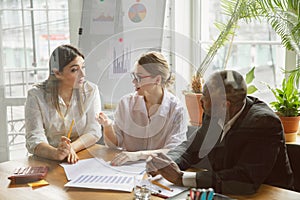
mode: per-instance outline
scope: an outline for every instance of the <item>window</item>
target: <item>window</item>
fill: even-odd
[[[20,155],[18,152],[24,153],[24,144],[25,140],[24,135],[25,131],[24,118],[24,103],[28,89],[35,83],[45,80],[48,76],[48,58],[53,49],[59,45],[69,43],[69,30],[68,7],[68,0],[41,0],[37,1],[29,0],[0,0],[0,10],[1,18],[0,22],[2,41],[1,69],[0,70],[2,78],[0,84],[4,85],[1,96],[4,103],[2,110],[6,110],[7,114],[0,122],[2,127],[7,126],[7,131],[2,131],[0,137],[3,141],[7,141],[11,155],[6,157],[13,159]],[[5,147],[6,143],[0,143]]]
[[[238,71],[244,75],[253,67],[256,67],[255,72],[256,77],[253,84],[260,90],[252,95],[262,98],[264,101],[269,102],[273,100],[273,96],[267,87],[262,81],[272,86],[280,85],[283,77],[283,74],[281,70],[285,68],[284,64],[285,56],[285,49],[281,43],[280,38],[266,21],[262,20],[263,21],[252,20],[251,24],[243,21],[238,22],[239,27],[236,31],[232,45],[228,44],[221,48],[219,50],[206,73],[206,74],[210,74],[212,71],[226,68],[227,69],[233,69]],[[207,49],[209,44],[218,37],[220,31],[215,27],[215,22],[225,22],[227,15],[222,14],[220,0],[212,0],[210,1],[199,1],[195,2],[197,7],[199,8],[199,19],[194,20],[195,33],[197,42],[200,44],[202,49]],[[204,55],[199,56],[204,58]]]

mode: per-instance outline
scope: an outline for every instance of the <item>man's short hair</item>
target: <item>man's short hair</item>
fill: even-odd
[[[247,94],[247,86],[245,81],[242,75],[236,71],[232,70],[224,70],[213,73],[212,75],[211,75],[205,85],[208,86],[210,96],[220,95],[221,94],[225,92],[220,90],[225,90],[226,96],[226,100],[227,100],[235,104],[243,103],[245,99]]]

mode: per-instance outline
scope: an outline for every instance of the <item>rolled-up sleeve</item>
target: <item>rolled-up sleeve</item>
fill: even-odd
[[[124,127],[124,124],[128,124],[128,122],[126,119],[126,113],[130,112],[129,110],[128,103],[124,102],[126,100],[122,99],[119,103],[116,110],[114,114],[114,118],[113,127],[116,137],[117,141],[117,146],[112,143],[107,143],[108,146],[114,148],[121,146],[122,146],[123,143],[124,133],[120,126]]]
[[[99,92],[98,88],[95,84],[94,86],[95,86],[92,91],[91,94],[86,103],[88,106],[85,107],[87,108],[86,113],[87,117],[86,126],[84,133],[93,135],[94,136],[99,139],[100,139],[102,135],[101,126],[96,120],[95,118],[96,114],[100,112],[101,110],[101,104]]]
[[[186,138],[187,126],[187,120],[185,111],[183,107],[179,104],[175,109],[176,110],[172,113],[171,114],[173,118],[169,123],[171,123],[169,125],[170,129],[168,137],[166,141],[166,144],[164,148],[168,149],[172,149],[179,145],[184,141],[186,141],[187,137]]]
[[[45,134],[45,130],[43,124],[43,119],[41,110],[40,105],[38,99],[39,98],[35,95],[33,90],[32,90],[28,92],[28,95],[25,104],[25,122],[26,136],[25,134],[26,142],[26,147],[29,153],[33,153],[35,148],[39,143],[43,142],[48,143],[47,138]]]

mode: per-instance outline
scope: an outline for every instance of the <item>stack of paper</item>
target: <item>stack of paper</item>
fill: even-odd
[[[64,169],[68,180],[72,180],[64,185],[67,187],[77,187],[98,189],[117,190],[126,191],[131,192],[134,186],[134,176],[140,176],[142,177],[145,171],[145,162],[139,162],[131,163],[127,165],[117,166],[112,166],[107,162],[102,159],[96,158],[89,158],[91,159],[80,160],[74,164],[62,163],[61,165]]]
[[[125,175],[117,174],[113,175],[95,174],[89,174],[91,175],[85,174],[83,174],[74,179],[66,184],[64,185],[67,187],[76,187],[87,188],[100,189],[113,190],[117,190],[131,192],[134,186],[133,184],[134,180],[134,176],[130,175]]]
[[[61,165],[64,169],[68,180],[71,180],[64,187],[71,187],[90,188],[95,189],[116,190],[130,192],[134,189],[134,178],[142,179],[144,175],[145,171],[145,162],[133,162],[125,165],[119,166],[114,166],[110,165],[110,163],[98,158],[89,158],[91,159],[80,160],[74,164],[62,163]],[[176,186],[169,182],[165,179],[161,177],[160,180],[156,180],[165,186],[167,186],[173,190],[167,190],[161,187],[154,185],[151,186],[151,190],[154,194],[161,195],[169,197],[173,196],[188,188]]]

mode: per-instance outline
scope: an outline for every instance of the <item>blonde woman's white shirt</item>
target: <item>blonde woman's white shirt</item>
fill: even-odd
[[[50,144],[52,146],[57,147],[62,135],[66,137],[73,119],[75,121],[71,135],[71,140],[75,140],[80,136],[84,134],[90,134],[100,138],[101,136],[101,127],[94,117],[101,111],[101,105],[98,86],[90,82],[85,82],[81,93],[83,96],[83,107],[84,113],[82,116],[74,92],[71,99],[69,109],[66,105],[61,97],[59,95],[59,103],[61,111],[64,116],[63,119],[56,110],[51,101],[50,94],[39,88],[35,87],[29,90],[25,105],[25,115],[26,137],[26,146],[29,152],[33,153],[36,146],[42,142]]]
[[[113,126],[117,137],[118,146],[128,151],[150,150],[166,148],[167,149],[171,149],[177,146],[181,143],[186,140],[187,122],[185,109],[179,99],[165,89],[162,102],[155,114],[149,117],[148,116],[145,102],[143,96],[139,96],[136,92],[125,96],[120,100],[114,116],[114,122]],[[111,147],[116,147],[112,144],[106,144]]]

